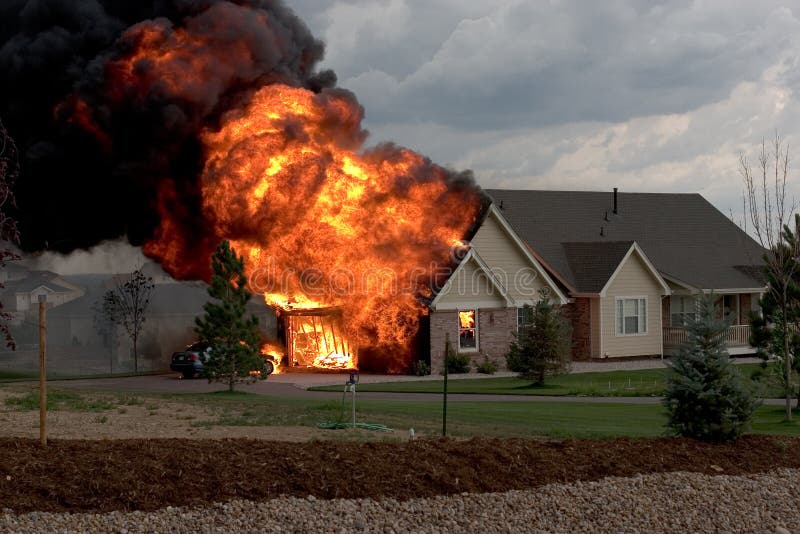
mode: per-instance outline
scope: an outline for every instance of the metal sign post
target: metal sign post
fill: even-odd
[[[46,308],[47,295],[39,295],[38,299],[39,307],[39,361],[40,371],[39,375],[40,391],[40,440],[43,447],[47,446],[46,417],[47,400],[46,381]]]
[[[450,344],[449,333],[445,333],[444,373],[443,394],[443,413],[442,436],[447,436],[447,404],[448,382],[448,357],[450,353]]]

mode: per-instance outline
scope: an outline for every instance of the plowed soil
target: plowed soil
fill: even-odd
[[[237,498],[259,500],[282,496],[314,496],[318,498],[408,498],[467,492],[491,492],[530,488],[554,482],[590,481],[609,476],[630,476],[641,473],[687,471],[714,474],[742,474],[763,472],[782,467],[800,468],[800,438],[750,436],[731,444],[708,444],[682,438],[543,441],[514,439],[419,439],[405,443],[317,441],[295,443],[245,439],[202,440],[190,439],[53,440],[44,449],[37,440],[28,438],[0,438],[0,508],[16,511],[75,511],[152,510],[168,506],[201,505]]]

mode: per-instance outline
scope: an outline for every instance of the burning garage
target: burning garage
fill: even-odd
[[[217,243],[226,238],[245,259],[251,288],[276,310],[284,325],[286,350],[293,364],[402,372],[416,356],[420,324],[439,285],[447,277],[462,238],[471,236],[485,208],[485,198],[469,173],[449,170],[410,150],[389,143],[367,146],[368,133],[360,126],[365,112],[352,93],[337,87],[334,73],[315,69],[325,48],[293,13],[279,2],[263,0],[184,2],[177,0],[138,5],[105,1],[28,3],[23,11],[16,2],[0,8],[0,19],[15,22],[0,26],[0,114],[22,151],[24,173],[18,184],[18,217],[25,251],[51,250],[66,253],[125,236],[178,280],[210,279],[209,257]]]

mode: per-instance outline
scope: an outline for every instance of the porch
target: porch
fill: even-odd
[[[738,355],[755,353],[756,349],[749,345],[749,341],[751,333],[751,329],[750,325],[734,325],[728,328],[724,338],[729,354],[733,356]],[[663,346],[665,355],[672,355],[677,353],[678,349],[687,339],[686,329],[682,327],[665,326],[663,329]]]

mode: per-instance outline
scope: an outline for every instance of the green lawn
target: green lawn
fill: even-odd
[[[496,402],[450,401],[448,405],[448,435],[463,437],[473,436],[579,438],[660,436],[664,434],[665,412],[660,404],[641,405],[609,403],[541,402]],[[164,401],[202,406],[209,409],[210,414],[193,422],[193,426],[313,426],[326,421],[351,422],[351,397],[323,401],[306,399],[268,397],[247,392],[191,394],[133,394],[57,388],[48,391],[48,404],[51,409],[96,412],[112,411],[135,404],[157,407]],[[396,401],[377,401],[358,399],[356,406],[356,423],[369,423],[406,431],[413,427],[418,434],[439,436],[442,429],[442,404],[438,402]],[[752,429],[755,433],[800,435],[800,412],[792,423],[785,422],[783,408],[779,406],[762,406],[756,413]],[[6,400],[7,408],[22,410],[38,410],[38,393],[28,389]],[[336,430],[331,430],[331,436],[336,437]]]
[[[490,394],[521,395],[618,397],[659,396],[663,394],[667,369],[646,369],[644,370],[581,373],[575,373],[549,378],[543,386],[534,386],[529,381],[514,377],[495,377],[458,379],[448,380],[448,392],[463,394]],[[361,392],[441,393],[443,388],[443,378],[438,380],[374,383],[362,383],[357,386]],[[759,396],[774,398],[782,397],[781,391],[773,381],[766,379],[754,382]],[[738,367],[746,377],[761,372],[760,364],[743,364]],[[320,391],[341,391],[341,386],[323,386],[309,389]]]
[[[448,402],[448,435],[463,437],[477,436],[514,437],[593,438],[608,437],[639,437],[664,435],[665,414],[663,406],[608,403],[524,402]],[[312,426],[324,421],[352,421],[350,398],[349,394],[342,400],[317,401],[268,397],[243,392],[206,394],[168,395],[171,401],[189,401],[213,407],[219,412],[216,417],[196,422],[196,426],[225,425],[265,426],[286,425],[303,425]],[[358,399],[356,407],[356,423],[378,424],[403,430],[412,428],[427,435],[440,435],[442,428],[442,404],[437,402],[393,401],[370,401]],[[751,430],[756,433],[791,435],[800,435],[800,413],[792,424],[784,422],[783,407],[759,407]]]

